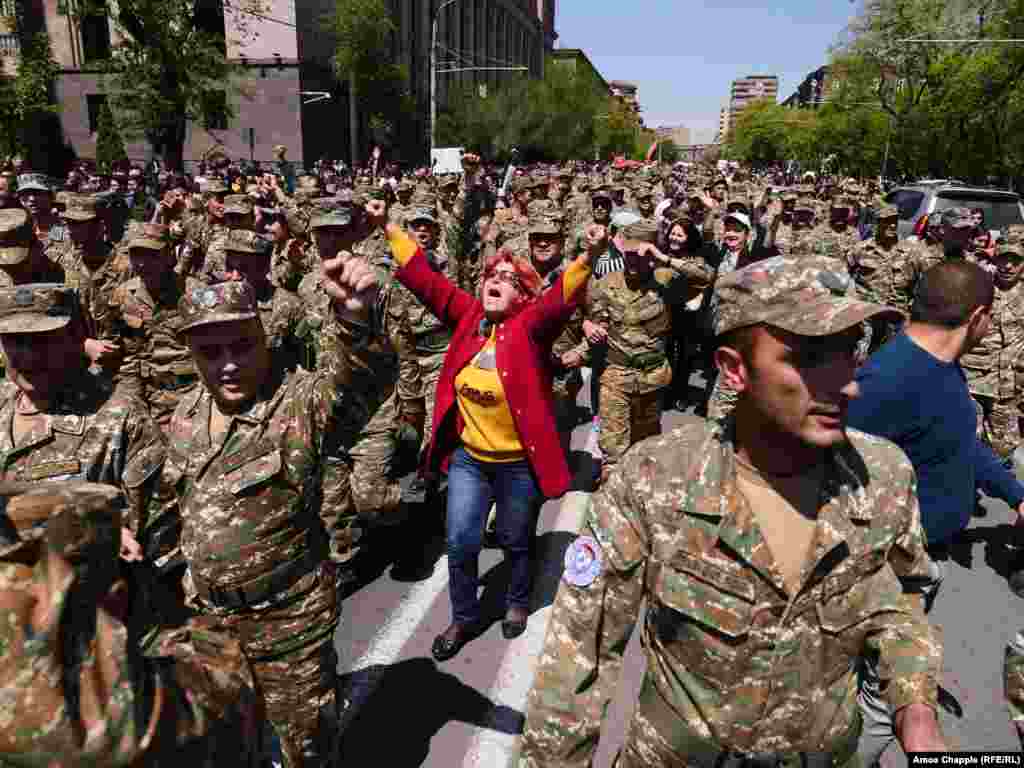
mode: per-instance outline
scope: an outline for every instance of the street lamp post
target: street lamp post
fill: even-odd
[[[438,22],[441,11],[459,0],[445,0],[433,10],[431,22],[431,39],[429,55],[430,67],[430,152],[432,158],[436,143],[437,90],[437,54]]]

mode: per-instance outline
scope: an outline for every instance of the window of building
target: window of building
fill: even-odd
[[[203,125],[208,130],[228,130],[228,113],[226,91],[213,91],[206,94],[203,100]]]
[[[100,114],[107,101],[107,96],[104,94],[89,94],[86,96],[87,102],[87,107],[88,121],[90,133],[96,134],[98,130]]]
[[[81,31],[83,62],[87,63],[101,61],[108,59],[111,51],[110,28],[107,14],[100,8],[95,9],[99,12],[86,15],[81,18]]]

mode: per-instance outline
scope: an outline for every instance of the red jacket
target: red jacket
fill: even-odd
[[[550,498],[561,496],[570,488],[571,476],[557,429],[552,393],[551,349],[585,293],[585,281],[570,301],[564,301],[561,276],[556,283],[525,309],[497,326],[496,361],[507,401],[533,473],[544,496]],[[487,339],[478,332],[484,316],[483,304],[475,297],[457,287],[430,267],[422,251],[418,250],[415,256],[396,272],[396,278],[416,295],[453,333],[437,387],[431,439],[425,459],[426,470],[433,472],[446,467],[449,458],[459,443],[464,424],[456,402],[455,378],[483,347]]]

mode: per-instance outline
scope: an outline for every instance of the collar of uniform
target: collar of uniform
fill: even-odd
[[[723,425],[711,426],[696,466],[689,474],[689,486],[686,491],[691,513],[705,518],[718,518],[717,536],[710,540],[710,547],[720,541],[773,582],[784,589],[785,582],[778,569],[754,513],[738,489],[734,444],[734,420],[730,416]],[[820,510],[815,534],[813,559],[815,566],[830,552],[850,538],[855,530],[851,520],[870,521],[873,510],[865,488],[867,472],[860,454],[847,442],[831,450],[827,458],[822,493],[823,503]]]

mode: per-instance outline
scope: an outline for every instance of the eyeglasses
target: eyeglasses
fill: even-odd
[[[503,270],[493,272],[487,277],[498,282],[510,285],[517,290],[521,290],[522,284],[520,278],[512,272]]]

